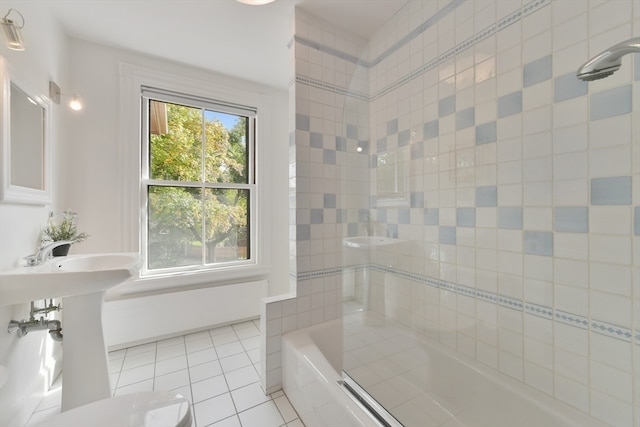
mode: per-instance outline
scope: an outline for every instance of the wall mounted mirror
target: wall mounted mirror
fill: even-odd
[[[2,123],[1,144],[0,203],[46,204],[51,203],[51,160],[50,125],[51,102],[47,97],[36,90],[27,82],[15,73],[6,61],[0,57],[1,102],[0,109]]]

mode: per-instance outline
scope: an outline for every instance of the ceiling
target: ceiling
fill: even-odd
[[[292,37],[291,22],[294,6],[298,5],[309,12],[367,39],[409,0],[279,0],[264,6],[249,6],[233,0],[46,0],[45,3],[70,36],[106,45],[123,48],[285,89],[292,75],[287,45]]]

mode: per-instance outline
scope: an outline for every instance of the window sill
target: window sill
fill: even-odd
[[[261,265],[234,267],[226,269],[193,271],[132,278],[108,291],[105,299],[106,301],[129,298],[153,294],[158,294],[185,291],[195,289],[229,285],[236,283],[267,279],[270,272],[270,267]]]

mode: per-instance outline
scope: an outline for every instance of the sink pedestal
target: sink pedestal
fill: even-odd
[[[104,291],[63,298],[63,375],[62,398],[62,412],[99,400],[111,397],[108,357],[104,337],[102,325],[102,312],[104,301]]]

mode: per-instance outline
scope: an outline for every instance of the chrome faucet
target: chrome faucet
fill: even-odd
[[[76,243],[71,240],[62,240],[60,241],[51,242],[41,247],[36,254],[29,255],[23,258],[27,261],[27,266],[35,266],[40,264],[49,259],[53,250],[54,249],[60,246]]]

